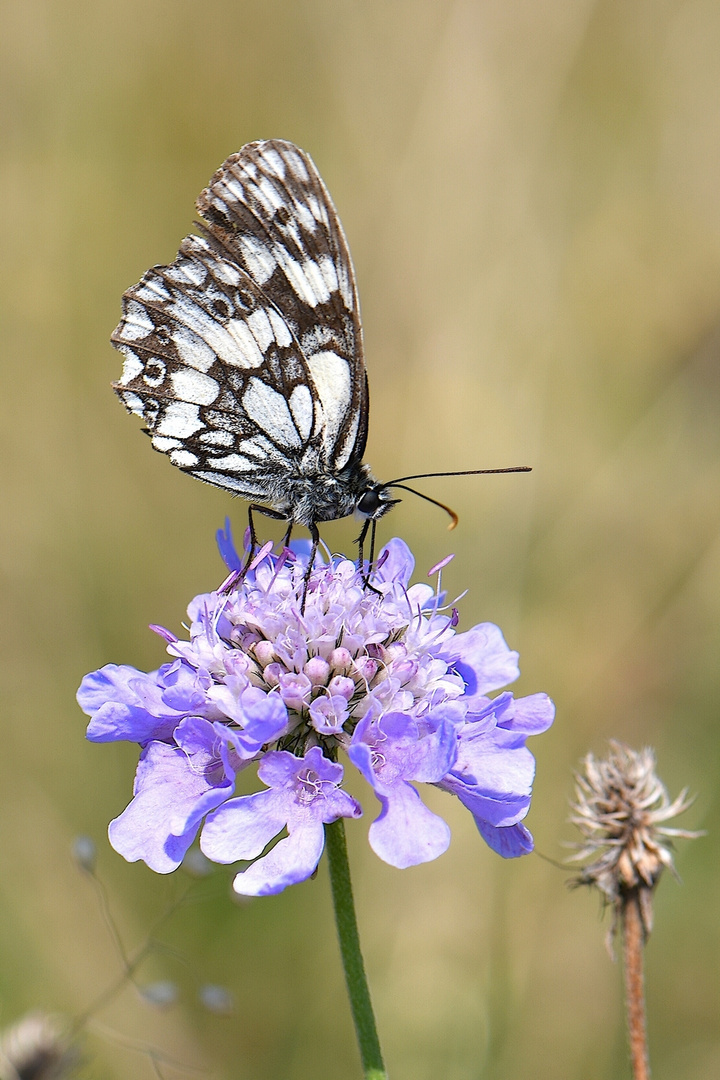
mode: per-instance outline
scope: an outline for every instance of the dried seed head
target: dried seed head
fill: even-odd
[[[0,1033],[0,1080],[63,1080],[75,1074],[75,1069],[79,1062],[78,1047],[69,1043],[61,1023],[55,1018],[41,1011],[35,1011],[25,1015]]]
[[[667,790],[655,773],[655,754],[649,747],[637,752],[611,739],[609,756],[604,760],[597,760],[591,753],[583,760],[583,773],[576,773],[575,801],[571,803],[571,820],[585,837],[570,861],[591,860],[570,883],[574,886],[593,885],[600,889],[606,903],[612,905],[616,920],[629,893],[637,895],[641,908],[645,938],[652,929],[652,893],[665,866],[675,873],[671,851],[673,837],[693,838],[703,834],[666,827],[663,823],[686,810],[692,803],[685,788],[671,803]]]

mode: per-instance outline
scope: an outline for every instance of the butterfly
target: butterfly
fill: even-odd
[[[151,267],[123,296],[123,316],[110,341],[125,357],[121,379],[112,385],[129,412],[142,416],[153,446],[184,472],[249,500],[250,554],[256,545],[253,511],[288,522],[285,544],[295,523],[309,529],[313,545],[308,572],[319,544],[318,523],[339,519],[354,513],[364,519],[358,542],[361,566],[368,529],[371,525],[370,565],[374,555],[376,522],[398,501],[391,489],[404,488],[445,509],[456,524],[457,516],[444,505],[406,486],[407,481],[440,474],[419,474],[380,484],[363,460],[368,431],[369,401],[356,280],[346,238],[331,198],[310,156],[287,140],[252,141],[225,161],[196,200],[200,235],[186,236],[172,265]],[[471,472],[529,471],[525,467]]]

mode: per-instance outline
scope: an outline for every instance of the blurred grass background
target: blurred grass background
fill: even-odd
[[[542,854],[562,859],[572,768],[589,749],[603,754],[608,737],[657,747],[660,773],[674,795],[685,784],[700,795],[684,826],[707,828],[708,837],[682,846],[677,861],[684,883],[662,881],[648,956],[649,1027],[655,1080],[709,1080],[720,1075],[718,777],[720,677],[720,10],[712,0],[503,0],[310,0],[3,1],[0,6],[2,445],[2,754],[0,758],[0,1022],[38,1005],[77,1016],[120,969],[92,887],[69,860],[71,837],[89,832],[100,844],[100,872],[128,949],[141,942],[184,883],[123,862],[106,844],[105,825],[129,800],[136,750],[88,745],[74,693],[83,673],[110,661],[152,669],[164,659],[150,621],[179,630],[186,602],[222,577],[212,535],[229,512],[240,536],[245,506],[180,474],[151,448],[109,390],[121,362],[108,344],[124,291],[153,263],[170,262],[192,223],[194,198],[226,156],[253,138],[287,137],[311,152],[341,213],[359,277],[372,401],[369,460],[379,478],[432,470],[531,464],[532,475],[428,481],[425,489],[458,509],[461,527],[449,537],[442,514],[409,497],[380,528],[412,543],[420,572],[454,549],[444,582],[453,596],[469,585],[461,626],[494,619],[521,654],[520,692],[548,691],[558,704],[556,726],[532,744],[539,766],[529,823]],[[396,1080],[505,1080],[511,1077],[613,1079],[628,1075],[618,969],[606,955],[596,899],[565,889],[566,874],[535,856],[506,864],[483,847],[466,812],[436,792],[432,804],[454,828],[450,853],[433,864],[400,873],[380,863],[366,847],[367,821],[349,827],[361,930],[390,1074]],[[331,920],[326,870],[315,881],[242,908],[229,901],[227,872],[202,883],[157,934],[162,944],[140,976],[179,980],[183,999],[167,1013],[150,1012],[129,988],[93,1019],[98,1031],[86,1042],[86,1075],[116,1080],[156,1075],[147,1056],[117,1044],[110,1032],[123,1033],[227,1080],[299,1080],[360,1075]],[[235,1017],[211,1016],[194,1002],[203,982],[222,983],[236,996]],[[349,520],[322,530],[332,548],[349,550],[357,527]]]

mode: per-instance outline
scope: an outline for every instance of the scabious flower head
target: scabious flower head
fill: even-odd
[[[232,574],[220,591],[196,597],[189,606],[189,641],[158,628],[172,660],[153,673],[111,664],[84,678],[77,700],[91,718],[87,737],[94,741],[131,740],[142,747],[132,802],[108,829],[112,845],[129,861],[141,859],[161,874],[177,868],[200,830],[201,850],[215,863],[252,862],[234,878],[235,891],[249,895],[275,893],[312,875],[322,854],[325,822],[362,815],[361,805],[343,789],[342,753],[367,780],[382,809],[368,832],[372,848],[387,863],[401,868],[433,859],[445,851],[451,838],[447,824],[425,806],[414,784],[430,783],[457,796],[470,811],[486,843],[507,858],[532,850],[532,836],[521,823],[529,808],[535,763],[524,741],[552,724],[554,708],[544,693],[515,700],[509,692],[487,696],[518,677],[517,656],[507,646],[499,629],[489,622],[459,634],[456,613],[441,610],[441,597],[427,584],[409,585],[415,561],[406,545],[396,538],[382,551],[368,582],[352,561],[339,555],[315,564],[306,583],[307,545],[275,555],[264,549],[244,575],[228,529],[219,535],[220,550]],[[236,797],[236,776],[254,763],[265,790]]]
[[[627,897],[631,893],[639,896],[644,932],[647,937],[652,929],[652,894],[664,868],[674,869],[671,846],[673,837],[694,838],[701,834],[667,827],[664,823],[688,809],[692,802],[685,789],[671,802],[665,786],[657,775],[654,751],[649,748],[636,751],[612,739],[607,759],[599,760],[589,753],[583,761],[583,772],[576,774],[575,801],[571,803],[572,820],[585,839],[571,859],[578,862],[589,858],[571,885],[593,885],[600,890],[606,903],[612,906],[616,920]]]

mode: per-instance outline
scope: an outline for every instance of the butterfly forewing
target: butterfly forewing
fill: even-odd
[[[334,515],[332,497],[325,508],[308,506],[293,512],[293,484],[335,479],[340,471],[361,461],[367,432],[367,391],[355,280],[347,245],[334,206],[310,158],[289,142],[271,141],[251,144],[227,160],[197,200],[203,237],[187,236],[171,266],[155,266],[123,297],[123,317],[111,340],[126,356],[122,378],[115,388],[129,410],[144,417],[155,448],[166,453],[177,466],[206,481],[249,498],[267,501],[291,519],[305,523],[351,512],[339,501]]]
[[[290,143],[273,141],[248,145],[222,165],[196,203],[209,237],[256,281],[290,326],[306,360],[322,406],[316,422],[322,431],[326,463],[333,469],[341,469],[354,454],[361,458],[365,439],[359,440],[356,425],[362,415],[367,423],[367,394],[357,293],[352,263],[340,222],[326,187],[309,157]]]

